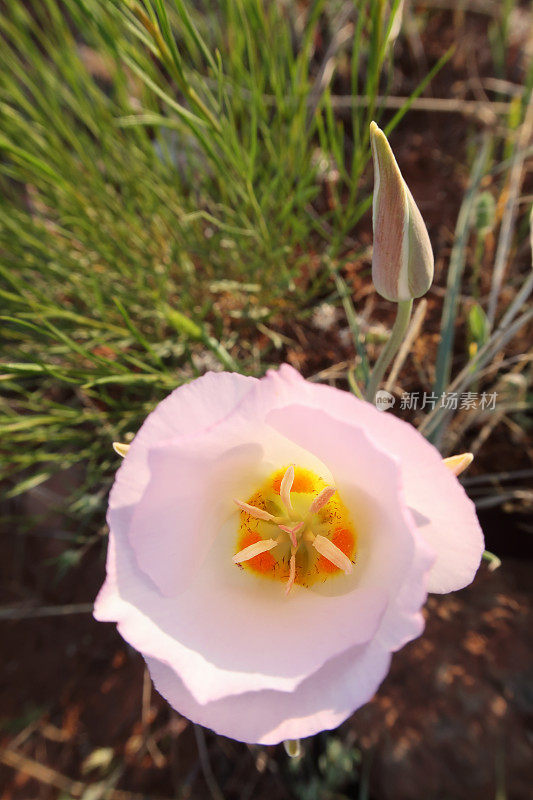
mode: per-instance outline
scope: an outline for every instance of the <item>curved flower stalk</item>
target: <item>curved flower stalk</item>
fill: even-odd
[[[423,632],[422,609],[427,592],[449,592],[472,581],[483,551],[483,538],[473,506],[455,476],[469,457],[443,462],[437,450],[411,426],[340,390],[307,382],[287,365],[259,380],[232,373],[210,373],[173,392],[149,416],[129,447],[117,448],[124,456],[111,492],[108,516],[110,532],[106,580],[95,604],[96,619],[116,622],[121,635],[144,655],[156,688],[181,714],[224,735],[252,743],[292,741],[338,725],[372,697],[388,670],[392,653]]]

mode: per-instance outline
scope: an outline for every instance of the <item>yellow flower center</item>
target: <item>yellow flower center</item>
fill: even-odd
[[[240,509],[240,523],[233,561],[241,567],[259,576],[284,582],[287,594],[295,583],[306,588],[340,574],[351,572],[355,558],[357,538],[355,529],[348,512],[334,487],[328,486],[324,480],[310,470],[291,465],[274,472],[260,488],[246,501],[235,500]]]

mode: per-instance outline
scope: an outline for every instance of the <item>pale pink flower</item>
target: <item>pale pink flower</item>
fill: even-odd
[[[183,715],[224,735],[252,743],[271,744],[334,728],[370,699],[388,671],[391,654],[423,631],[422,606],[428,592],[446,592],[461,588],[473,580],[483,549],[483,537],[470,499],[437,452],[413,427],[342,391],[303,380],[291,367],[283,366],[260,380],[229,373],[210,373],[171,393],[145,421],[121,463],[110,497],[107,578],[95,604],[96,619],[116,622],[121,635],[144,655],[157,690]]]

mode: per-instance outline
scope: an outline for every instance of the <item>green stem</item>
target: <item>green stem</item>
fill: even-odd
[[[413,299],[401,301],[398,304],[396,319],[390,337],[375,364],[371,374],[367,390],[366,397],[368,401],[373,402],[375,398],[376,393],[386,371],[400,347],[404,337],[410,320],[413,303]]]

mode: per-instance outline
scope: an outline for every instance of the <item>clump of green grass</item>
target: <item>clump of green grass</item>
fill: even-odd
[[[329,268],[321,267],[297,288],[295,280],[312,250],[329,266],[342,250],[344,237],[368,206],[369,196],[359,197],[360,179],[369,157],[368,122],[377,113],[375,97],[392,64],[388,37],[399,3],[357,2],[349,13],[324,0],[312,3],[306,12],[279,4],[218,2],[198,10],[189,2],[73,0],[23,4],[10,0],[0,14],[0,179],[1,183],[0,260],[3,354],[0,428],[5,456],[0,479],[9,479],[13,496],[82,459],[88,466],[85,506],[111,465],[110,440],[127,438],[156,401],[207,364],[259,373],[270,360],[269,348],[257,353],[255,327],[281,310],[297,314],[329,279]],[[345,126],[334,117],[329,88],[340,51],[350,56],[352,91],[367,93],[368,106],[356,106]],[[334,203],[324,204],[326,189],[320,170],[323,161],[338,170]],[[335,41],[340,12],[350,35]],[[319,49],[318,33],[333,40]]]

